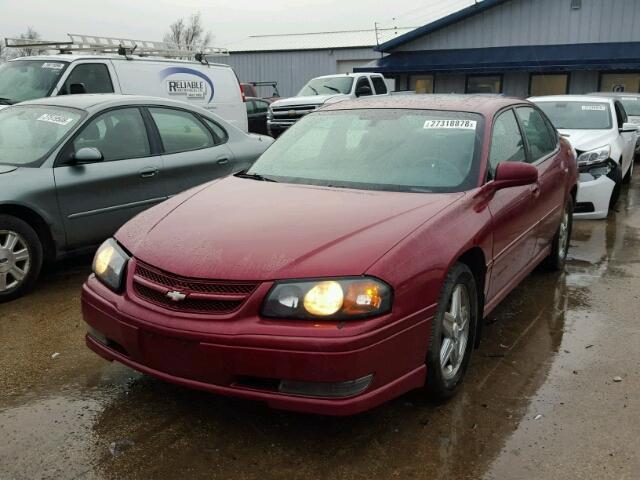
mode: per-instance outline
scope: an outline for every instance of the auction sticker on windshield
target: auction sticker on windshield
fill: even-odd
[[[583,111],[605,111],[606,109],[607,108],[603,105],[583,105],[582,108]]]
[[[37,118],[38,122],[39,121],[57,124],[58,125],[66,126],[73,121],[73,119],[62,115],[52,114],[44,114]]]
[[[44,63],[41,68],[47,69],[60,70],[64,68],[64,64],[62,63]]]
[[[460,120],[453,119],[449,120],[427,120],[424,125],[423,129],[464,129],[475,130],[477,126],[477,121],[473,120]]]

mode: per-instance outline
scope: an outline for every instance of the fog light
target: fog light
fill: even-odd
[[[278,390],[282,393],[313,397],[318,397],[341,398],[354,396],[363,392],[368,388],[372,381],[374,376],[371,374],[359,379],[335,383],[313,382],[307,382],[287,380],[281,380]]]
[[[89,324],[87,327],[88,334],[95,340],[102,344],[107,345],[108,341],[106,336],[102,333],[91,326]]]

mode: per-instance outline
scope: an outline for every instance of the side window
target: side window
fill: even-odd
[[[373,84],[376,92],[376,94],[380,95],[388,93],[388,90],[385,82],[383,78],[384,77],[377,76],[373,76],[372,79]]]
[[[543,117],[536,109],[529,107],[520,107],[516,109],[523,126],[524,133],[527,139],[531,152],[530,162],[534,162],[552,153],[556,148],[557,144],[557,140],[548,129]]]
[[[65,83],[59,94],[71,94],[70,87],[74,84],[79,84],[83,85],[86,93],[113,93],[114,91],[107,65],[100,63],[94,64],[80,64],[75,66]]]
[[[256,100],[254,101],[255,105],[255,113],[266,113],[268,109],[269,103],[261,100]]]
[[[618,124],[618,128],[622,128],[624,123],[627,123],[628,119],[625,109],[619,101],[616,101],[615,104],[616,115]]]
[[[97,117],[89,123],[73,141],[73,148],[75,152],[84,147],[97,148],[102,153],[105,161],[113,161],[145,157],[150,156],[150,147],[144,122],[140,111],[136,108],[125,108],[107,112]]]
[[[185,111],[161,108],[149,108],[149,111],[158,129],[161,138],[165,153],[170,154],[212,147],[214,142],[210,132],[206,128],[194,115]]]
[[[357,82],[355,89],[357,96],[365,96],[373,95],[373,91],[371,90],[371,86],[367,77],[361,77]],[[366,90],[361,93],[358,95],[358,91],[362,88],[367,88],[368,86],[368,93],[366,93]]]
[[[255,105],[253,100],[247,100],[246,103],[247,114],[251,115],[252,114],[256,113],[255,110]]]
[[[501,113],[495,122],[493,128],[489,161],[489,168],[490,178],[494,178],[496,169],[499,163],[508,162],[525,162],[526,158],[524,144],[514,112],[511,110]]]
[[[228,139],[228,134],[223,127],[213,121],[207,118],[203,118],[205,122],[213,132],[214,134],[216,144],[220,144],[225,143]]]

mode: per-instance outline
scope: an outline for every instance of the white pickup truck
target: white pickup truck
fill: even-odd
[[[271,104],[268,112],[267,121],[269,132],[272,136],[276,137],[304,116],[325,104],[364,96],[377,95],[389,95],[388,87],[383,76],[375,73],[356,73],[354,74],[343,74],[323,76],[312,79],[301,89],[297,96],[277,101]]]

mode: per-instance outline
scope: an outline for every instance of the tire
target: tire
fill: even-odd
[[[622,181],[623,184],[630,184],[632,179],[634,167],[634,161],[632,161],[629,168],[627,173],[624,177]]]
[[[6,302],[22,296],[33,287],[41,271],[43,260],[43,248],[38,236],[32,227],[21,219],[8,215],[0,215],[0,303]]]
[[[561,223],[556,233],[552,242],[551,252],[544,262],[545,268],[551,271],[558,271],[564,269],[570,244],[573,222],[573,216],[574,204],[573,199],[571,196],[567,201],[564,208]]]
[[[426,360],[427,366],[427,378],[426,387],[429,395],[438,400],[449,398],[456,393],[462,381],[469,363],[474,345],[478,322],[478,295],[474,275],[466,264],[456,263],[448,273],[441,291],[436,315],[433,321]],[[453,300],[455,295],[459,295],[462,315],[451,318],[453,311]],[[465,316],[463,311],[466,311],[466,324],[460,329]],[[451,353],[447,356],[444,352],[444,347]],[[465,334],[466,339],[462,345]]]

